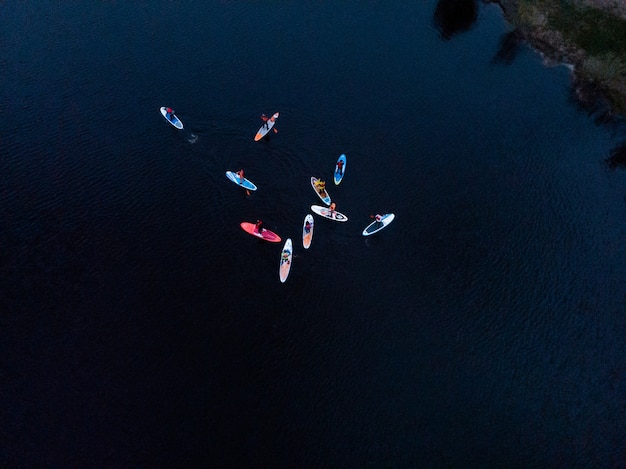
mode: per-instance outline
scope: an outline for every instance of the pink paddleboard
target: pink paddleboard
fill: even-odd
[[[255,223],[243,222],[240,225],[244,231],[252,235],[269,242],[280,242],[282,238],[275,233],[267,229],[262,228],[261,233],[257,232]]]

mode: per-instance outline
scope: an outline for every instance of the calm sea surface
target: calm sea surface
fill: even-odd
[[[515,42],[498,6],[470,1],[300,2],[168,1],[145,2],[0,2],[0,439],[0,466],[38,467],[626,467],[626,171],[605,164],[610,151],[626,139],[624,126],[600,124],[573,100],[567,67],[546,67],[537,53]],[[308,183],[311,176],[326,178],[330,195],[350,221],[340,224],[317,217],[312,247],[304,251],[300,239],[303,218],[319,200]],[[263,243],[240,230],[239,222],[259,219],[283,238],[294,239],[295,258],[286,284],[278,280],[280,244]],[[376,212],[394,212],[397,220],[378,235],[365,239],[360,233]],[[260,189],[249,196],[226,179],[223,172],[243,168]],[[262,115],[280,111],[276,134],[261,142],[252,141]],[[158,107],[172,106],[186,126],[181,132],[166,124]],[[332,184],[332,170],[341,152],[349,157],[344,182]]]

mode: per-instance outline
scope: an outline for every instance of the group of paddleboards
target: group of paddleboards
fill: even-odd
[[[318,178],[310,177],[311,185],[317,195],[325,205],[310,205],[311,212],[335,222],[348,222],[348,216],[335,210],[336,205],[332,200],[325,186],[325,182]],[[257,219],[257,223],[245,222],[239,223],[242,229],[253,236],[269,242],[278,243],[282,241],[279,235],[264,227],[261,221]],[[288,237],[281,250],[279,268],[279,279],[283,284],[289,275],[293,256],[293,241]],[[374,220],[362,230],[362,236],[370,236],[380,231],[389,225],[396,216],[391,213],[373,215]],[[245,177],[243,169],[235,172],[226,170],[225,176],[232,182],[245,189],[248,195],[253,191],[257,191],[257,186]],[[254,141],[260,141],[272,130],[277,131],[274,127],[280,113],[276,112],[271,117],[267,117],[263,114],[261,118],[264,122],[254,136]],[[302,242],[304,249],[309,249],[312,242],[314,223],[314,219],[311,214],[307,214],[304,219],[302,227]],[[341,154],[336,162],[333,174],[333,182],[338,186],[344,178],[347,162],[346,154]],[[164,118],[173,126],[179,130],[183,130],[183,123],[175,114],[174,110],[168,107],[161,107],[160,111]]]

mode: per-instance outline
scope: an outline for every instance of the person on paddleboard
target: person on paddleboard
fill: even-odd
[[[336,206],[335,202],[332,202],[329,207],[330,215],[330,216],[334,218],[335,216],[335,212]]]
[[[167,110],[166,109],[168,119],[173,120],[174,116],[174,110],[168,107]]]
[[[281,263],[285,263],[288,264],[290,263],[289,258],[289,253],[286,251],[282,252]]]
[[[263,224],[262,220],[257,220],[255,227],[255,231],[258,233],[261,233],[263,229]]]
[[[305,229],[305,233],[307,233],[308,234],[311,230],[311,225],[309,221],[306,221],[304,229]]]
[[[263,115],[262,113],[261,118],[264,122],[263,127],[265,128],[269,128],[268,125],[269,118],[264,114]]]
[[[341,175],[343,174],[343,161],[341,160],[337,162],[336,174]]]
[[[243,184],[244,180],[244,171],[242,168],[235,173],[239,178],[240,180],[239,184]]]
[[[325,191],[325,182],[321,180],[317,180],[315,183],[316,188],[317,187],[319,194],[323,194]]]
[[[382,216],[380,214],[376,214],[374,218],[377,223],[378,224],[382,224]]]

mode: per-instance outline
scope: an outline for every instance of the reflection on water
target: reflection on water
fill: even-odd
[[[492,60],[492,63],[497,63],[507,65],[511,64],[513,62],[520,50],[520,46],[522,42],[521,34],[516,29],[502,36],[500,40],[500,46],[496,54]]]
[[[434,13],[434,22],[436,26],[445,40],[449,40],[454,35],[469,30],[477,19],[478,7],[476,0],[439,0]]]
[[[585,111],[596,124],[615,124],[615,117],[612,111],[611,106],[605,95],[596,84],[588,82],[576,80],[575,76],[573,81],[570,98],[581,110]]]
[[[616,147],[612,150],[610,155],[606,161],[609,168],[613,170],[619,167],[626,168],[626,141],[624,143]]]

